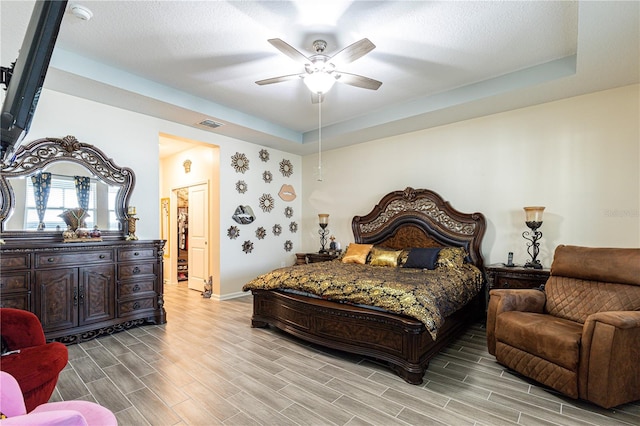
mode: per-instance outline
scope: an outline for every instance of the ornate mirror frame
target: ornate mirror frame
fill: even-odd
[[[42,232],[34,230],[5,230],[5,222],[15,207],[15,194],[8,178],[25,177],[39,170],[43,170],[46,166],[58,161],[72,162],[83,166],[99,179],[108,184],[119,187],[115,203],[115,212],[117,220],[121,225],[119,230],[101,230],[102,238],[110,240],[124,239],[127,234],[127,214],[130,197],[135,184],[135,175],[132,169],[118,166],[100,150],[89,144],[80,142],[73,136],[67,136],[61,139],[50,137],[36,140],[20,147],[11,163],[0,166],[0,238],[7,240],[20,239],[43,241],[62,241],[62,234],[58,232]]]

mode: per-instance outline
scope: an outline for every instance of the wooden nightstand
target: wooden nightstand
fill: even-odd
[[[296,265],[304,265],[302,264],[321,262],[330,261],[335,259],[340,256],[340,252],[323,253],[319,253],[315,252],[316,253],[296,253]]]
[[[526,268],[521,266],[507,267],[502,264],[492,264],[485,267],[489,289],[523,289],[538,288],[545,284],[550,274],[550,269],[546,268],[540,269]]]

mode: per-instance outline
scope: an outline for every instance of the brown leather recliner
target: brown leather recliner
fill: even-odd
[[[487,332],[488,350],[501,364],[573,398],[587,400],[605,408],[640,399],[640,302],[640,249],[594,248],[559,245],[555,252],[550,276],[543,291],[535,289],[491,289],[487,318]]]

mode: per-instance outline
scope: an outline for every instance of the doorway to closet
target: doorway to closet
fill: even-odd
[[[209,244],[208,240],[209,232],[208,228],[209,220],[209,203],[208,199],[209,185],[207,182],[174,189],[177,208],[176,215],[177,223],[176,236],[177,282],[186,281],[188,288],[199,291],[204,291],[204,285],[209,277]]]
[[[204,281],[212,277],[212,295],[220,295],[220,228],[220,146],[163,133],[159,137],[160,163],[160,190],[161,210],[167,212],[162,217],[161,235],[166,241],[164,257],[164,271],[165,285],[180,285],[204,292]],[[183,242],[180,241],[178,215],[185,212],[186,226]],[[194,217],[195,211],[202,211],[202,226]],[[184,260],[186,254],[186,261],[178,262],[178,257]],[[184,190],[179,197],[178,190]],[[178,207],[186,209],[179,212]]]

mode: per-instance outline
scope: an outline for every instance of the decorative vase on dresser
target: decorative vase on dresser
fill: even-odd
[[[42,323],[46,338],[68,344],[80,342],[147,323],[161,324],[166,322],[163,295],[163,266],[164,240],[134,240],[127,238],[133,231],[128,228],[128,203],[135,181],[132,169],[118,167],[99,150],[91,145],[79,142],[72,135],[61,139],[50,138],[37,140],[19,148],[13,161],[0,169],[0,306],[27,310],[36,314]],[[98,237],[65,238],[61,229],[66,226],[55,210],[66,210],[70,206],[48,205],[41,187],[31,191],[38,194],[36,202],[29,202],[27,187],[32,180],[34,186],[43,179],[25,179],[38,174],[47,176],[47,186],[72,185],[74,181],[91,179],[90,192],[82,194],[90,223]],[[80,190],[76,187],[79,204],[81,197]],[[29,220],[37,215],[38,221]]]

